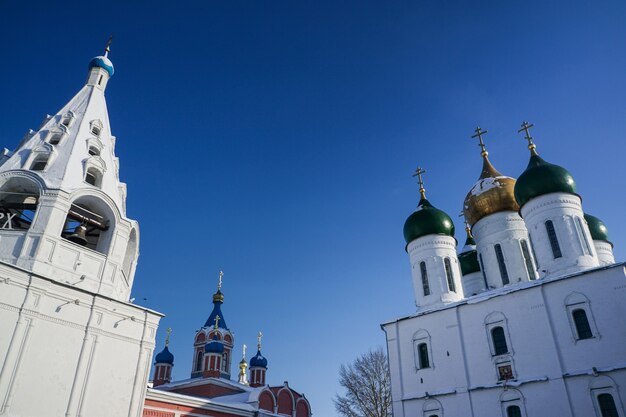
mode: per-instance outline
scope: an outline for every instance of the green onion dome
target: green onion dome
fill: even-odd
[[[587,223],[593,240],[605,241],[610,243],[608,234],[608,230],[606,226],[603,221],[596,217],[585,213],[584,217]]]
[[[433,234],[445,235],[454,237],[455,228],[451,218],[444,212],[436,208],[424,197],[422,197],[415,212],[410,215],[405,222],[403,231],[405,240],[407,244],[418,238],[428,235]]]
[[[475,242],[468,228],[467,231],[467,238],[464,246],[458,256],[462,274],[464,276],[468,274],[480,271],[480,267]]]
[[[535,152],[533,147],[531,150],[531,155],[529,163],[525,171],[521,174],[516,183],[514,190],[515,198],[520,207],[533,198],[546,194],[559,192],[564,193],[576,194],[576,185],[572,176],[565,168],[549,163],[544,160]]]

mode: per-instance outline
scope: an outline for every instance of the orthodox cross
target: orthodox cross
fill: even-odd
[[[245,360],[246,354],[247,345],[245,344],[243,344],[243,357]]]
[[[219,272],[218,285],[218,290],[221,290],[223,274],[223,271],[220,270]]]
[[[215,329],[217,332],[218,328],[218,324],[220,319],[221,319],[219,315],[216,315],[215,320]]]
[[[422,176],[427,171],[418,166],[417,168],[412,176],[414,177],[418,177],[419,190],[421,198],[423,199],[427,198],[425,196],[425,190],[423,181]]]
[[[471,229],[469,226],[469,224],[466,217],[465,218],[465,213],[463,209],[458,217],[463,217],[464,222],[465,226],[465,229],[468,234],[470,233]]]
[[[518,133],[521,133],[523,130],[525,133],[525,138],[528,142],[528,148],[532,151],[535,147],[532,136],[530,136],[529,131],[533,126],[534,128],[534,124],[530,124],[526,121],[524,121],[521,126],[521,129],[518,130]]]
[[[113,36],[114,35],[110,35],[110,36],[105,47],[105,51],[104,56],[107,57],[108,57],[108,53],[110,52],[110,46],[112,42]]]
[[[481,147],[481,153],[482,157],[487,155],[486,147],[482,137],[484,135],[489,132],[486,130],[482,130],[482,128],[477,126],[475,130],[476,134],[470,137],[474,138],[478,138],[479,142],[479,146]]]
[[[170,335],[172,331],[172,328],[170,327],[168,327],[166,331],[167,333],[166,339],[165,342],[165,346],[167,347],[169,343]]]
[[[263,335],[262,332],[259,331],[258,335],[257,336],[258,343],[257,347],[258,345],[258,350],[262,349],[261,348],[261,340]]]

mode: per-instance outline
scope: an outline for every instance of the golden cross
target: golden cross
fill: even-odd
[[[525,133],[525,138],[528,142],[528,147],[531,151],[532,150],[537,146],[534,145],[533,138],[529,133],[529,129],[530,129],[535,126],[533,125],[535,124],[530,124],[526,121],[524,121],[521,126],[521,129],[518,130],[518,133],[521,133],[523,130]]]
[[[247,345],[245,344],[243,344],[243,357],[245,360],[246,354]]]
[[[216,315],[215,320],[215,330],[218,330],[218,325],[220,318],[220,316],[218,315]]]
[[[172,332],[172,328],[170,327],[169,326],[166,330],[167,334],[165,344],[166,348],[167,347],[169,343],[170,335]]]
[[[414,177],[418,177],[418,183],[420,187],[419,189],[420,195],[422,199],[425,199],[425,190],[423,181],[422,176],[427,171],[418,166],[417,168],[412,176]]]
[[[223,271],[220,270],[219,273],[218,286],[218,290],[221,290],[222,283],[222,279],[224,274]]]
[[[482,136],[489,132],[486,130],[482,130],[482,128],[477,126],[475,130],[476,134],[470,137],[473,138],[478,138],[479,142],[479,146],[481,147],[481,156],[485,156],[489,153],[487,153],[485,144],[482,138]]]
[[[471,227],[470,229],[469,224],[466,217],[465,216],[464,210],[462,210],[459,216],[459,217],[463,217],[466,232],[468,232],[468,234],[471,230]]]
[[[257,336],[258,344],[257,346],[259,351],[261,348],[261,340],[263,335],[262,332],[259,331],[258,335]]]
[[[105,52],[104,56],[107,57],[109,52],[110,52],[110,46],[112,42],[113,37],[112,33],[109,38],[105,47]]]

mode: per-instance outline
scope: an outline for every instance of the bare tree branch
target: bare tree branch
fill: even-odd
[[[336,410],[342,417],[391,417],[391,400],[390,379],[387,358],[381,347],[362,355],[349,364],[341,366],[339,370],[339,382],[346,392],[344,396],[336,395],[334,401]]]

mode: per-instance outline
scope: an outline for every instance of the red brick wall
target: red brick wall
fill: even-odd
[[[279,393],[278,398],[278,413],[288,415],[292,415],[293,411],[293,401],[291,396],[288,391],[283,390]]]
[[[272,395],[268,392],[262,392],[259,397],[259,408],[265,410],[272,412],[274,412],[274,399]]]

